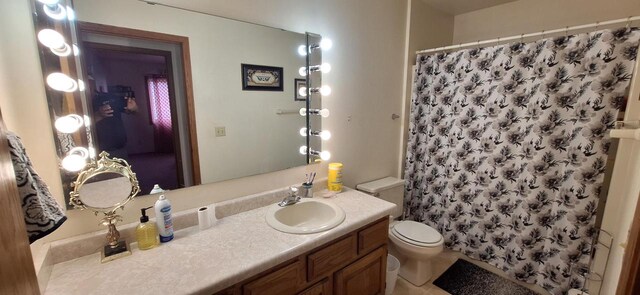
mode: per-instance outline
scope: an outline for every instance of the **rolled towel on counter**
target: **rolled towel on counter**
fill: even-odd
[[[10,153],[18,187],[18,191],[21,201],[28,236],[30,244],[54,231],[67,220],[63,210],[51,194],[46,184],[36,172],[18,136],[12,132],[8,132],[7,135]]]

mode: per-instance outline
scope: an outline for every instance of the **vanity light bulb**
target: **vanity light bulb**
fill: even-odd
[[[307,96],[307,88],[305,87],[301,87],[298,91],[300,96],[305,97]]]
[[[328,151],[321,151],[319,155],[322,160],[326,161],[330,159],[331,157],[331,153]]]
[[[330,64],[328,63],[323,63],[320,67],[320,71],[325,74],[330,72],[331,70],[332,69]]]
[[[73,54],[74,56],[78,56],[80,54],[80,50],[78,46],[75,44],[73,44],[72,47]]]
[[[59,4],[49,5],[45,4],[43,5],[43,9],[44,13],[53,19],[58,20],[62,20],[66,18],[67,16],[65,8],[61,5]]]
[[[328,38],[322,38],[319,45],[322,50],[328,50],[332,48],[333,44],[332,40]]]
[[[68,92],[72,92],[78,89],[78,83],[72,79],[68,76],[62,73],[52,73],[47,76],[46,81],[49,86],[54,89],[59,91]]]
[[[63,158],[63,159],[61,163],[63,168],[71,172],[75,172],[79,171],[84,168],[86,164],[86,160],[85,159],[82,155],[76,154],[71,154]]]
[[[304,127],[300,129],[299,132],[301,136],[306,137],[307,135],[307,128]]]
[[[37,38],[43,45],[52,49],[62,49],[66,46],[64,37],[58,32],[54,30],[50,29],[43,29],[38,33]]]
[[[308,50],[306,45],[300,45],[297,50],[299,55],[302,56],[306,56],[308,54]]]
[[[69,6],[66,6],[67,14],[67,19],[70,21],[74,21],[76,19],[74,10]]]
[[[76,132],[83,124],[83,119],[79,115],[71,114],[66,116],[60,117],[55,120],[54,125],[59,132],[68,134]]]
[[[332,89],[328,86],[327,85],[323,85],[320,89],[320,94],[323,96],[328,96],[332,93]]]
[[[331,137],[331,133],[329,132],[330,131],[324,130],[320,132],[319,135],[322,140],[329,140]]]
[[[303,67],[299,68],[299,75],[304,77],[305,75],[306,77],[307,73],[306,67]]]
[[[69,155],[74,154],[79,155],[85,159],[85,160],[89,158],[90,154],[89,150],[87,148],[81,147],[73,147],[69,152],[68,151]]]
[[[330,111],[327,109],[322,109],[319,111],[319,115],[323,117],[324,118],[326,118],[330,116]]]
[[[54,5],[58,3],[60,1],[58,0],[38,0],[38,2],[48,5]]]
[[[307,114],[307,109],[305,108],[301,108],[299,111],[300,115],[302,116],[306,116]]]
[[[307,147],[305,146],[301,146],[299,149],[300,154],[306,155],[307,153]]]

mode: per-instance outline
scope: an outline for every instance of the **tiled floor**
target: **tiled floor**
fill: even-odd
[[[457,259],[464,259],[492,272],[497,274],[541,294],[548,294],[544,289],[536,285],[526,284],[507,277],[505,273],[494,267],[485,263],[471,259],[457,252],[445,250],[444,252],[434,259],[432,263],[433,271],[433,276],[431,280],[422,286],[418,287],[415,286],[400,277],[397,280],[393,295],[449,295],[451,294],[432,284],[432,282],[448,269]]]

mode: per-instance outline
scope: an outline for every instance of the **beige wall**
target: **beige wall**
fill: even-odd
[[[401,117],[402,123],[402,138],[399,143],[400,147],[398,172],[399,176],[404,174],[404,158],[406,151],[406,145],[408,130],[413,72],[412,67],[416,61],[416,51],[427,48],[432,48],[450,45],[452,41],[454,29],[454,16],[431,7],[421,0],[410,0],[408,8],[407,31],[406,30],[407,37],[405,41],[407,44],[407,49],[405,59],[405,83],[403,91],[403,112]]]
[[[328,1],[298,1],[290,0],[268,1],[202,1],[179,2],[208,8],[213,13],[301,32],[308,31],[331,37],[334,42],[334,48],[323,56],[325,60],[332,63],[334,69],[323,80],[333,88],[332,96],[324,100],[324,106],[332,110],[332,115],[322,123],[335,136],[324,146],[334,154],[332,160],[345,163],[344,181],[347,186],[354,186],[358,183],[395,174],[397,170],[400,134],[400,122],[390,120],[391,113],[400,113],[402,107],[403,67],[405,55],[404,33],[405,29],[406,1],[369,0],[366,6],[359,1],[332,0]],[[62,195],[39,63],[29,6],[26,0],[4,2],[4,9],[12,12],[0,20],[3,41],[0,45],[0,106],[9,127],[20,133],[37,169],[51,186],[56,199],[63,200]],[[173,191],[167,194],[177,212],[219,201],[301,182],[305,172],[314,170],[319,172],[318,178],[326,175],[326,165],[312,165],[283,171]],[[100,229],[97,218],[90,212],[74,210],[67,212],[69,219],[61,228],[45,239],[50,241]],[[125,222],[137,222],[138,208],[152,204],[155,200],[149,197],[141,197],[130,203],[122,214]]]
[[[496,38],[556,29],[577,25],[622,18],[635,15],[640,15],[640,1],[636,0],[521,0],[455,16],[454,44],[463,43]]]
[[[455,44],[542,31],[615,19],[625,18],[631,16],[640,15],[640,0],[561,0],[522,0],[456,16],[453,43]],[[629,230],[640,189],[640,184],[637,180],[640,176],[640,144],[634,141],[623,140],[619,147],[601,228],[613,233],[614,241],[601,294],[615,294]],[[636,73],[629,106],[625,115],[625,120],[640,120],[640,78]],[[600,250],[596,263],[595,270],[601,273],[604,268],[605,252]],[[597,282],[591,284],[597,286]]]

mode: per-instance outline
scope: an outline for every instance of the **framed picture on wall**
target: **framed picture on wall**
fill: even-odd
[[[278,67],[247,64],[241,64],[242,76],[242,90],[255,91],[283,91],[283,67]]]
[[[294,78],[294,101],[306,101],[306,97],[302,96],[299,94],[299,90],[303,87],[306,87],[306,79],[300,79],[296,78],[295,80]]]

